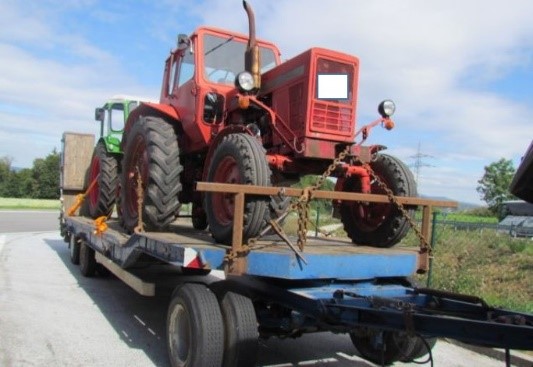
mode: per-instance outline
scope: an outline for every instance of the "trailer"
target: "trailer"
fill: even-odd
[[[208,232],[197,230],[186,224],[176,224],[167,232],[146,232],[126,233],[116,219],[99,220],[73,215],[65,215],[65,239],[69,242],[71,261],[79,264],[83,275],[92,276],[100,269],[106,268],[143,296],[154,296],[161,284],[175,288],[168,308],[167,319],[167,344],[170,362],[174,366],[249,366],[255,363],[258,338],[279,337],[297,337],[307,333],[322,331],[349,334],[354,346],[365,359],[381,365],[390,365],[397,361],[410,361],[429,354],[438,337],[443,337],[481,346],[504,348],[507,352],[506,363],[510,366],[510,349],[533,350],[533,316],[492,307],[477,297],[418,287],[412,281],[413,274],[427,271],[431,258],[429,249],[396,247],[381,249],[328,238],[308,238],[303,249],[294,244],[298,239],[279,233],[243,243],[239,236],[245,195],[270,195],[280,188],[198,182],[196,190],[222,192],[235,197],[235,219],[233,244],[229,246],[215,242]],[[423,206],[422,234],[429,237],[430,217],[433,206],[451,206],[454,203],[416,198],[401,198],[404,204]],[[386,196],[322,191],[313,191],[313,198],[340,198],[344,200],[373,201],[389,200]],[[297,196],[304,190],[285,188],[282,195]]]
[[[356,121],[358,98],[359,58],[341,52],[314,47],[282,63],[277,45],[255,38],[255,16],[247,1],[242,2],[249,21],[249,35],[211,27],[200,27],[190,35],[181,34],[165,62],[159,103],[142,103],[128,115],[119,152],[95,150],[90,171],[86,165],[95,138],[65,134],[63,141],[61,187],[64,205],[60,218],[61,233],[70,246],[70,257],[86,277],[110,271],[143,296],[154,296],[161,287],[172,287],[173,293],[167,312],[167,349],[172,367],[254,366],[260,337],[295,337],[321,331],[348,334],[362,357],[377,364],[386,365],[430,355],[438,336],[480,345],[505,348],[510,365],[510,349],[533,349],[533,316],[491,307],[477,297],[417,287],[412,275],[429,271],[432,258],[430,220],[433,207],[455,206],[451,202],[418,199],[415,179],[406,165],[397,158],[381,152],[387,147],[379,144],[364,145],[374,127],[393,129],[394,101],[385,99],[378,106],[379,118],[361,127]],[[350,240],[306,237],[310,200],[331,200]],[[299,215],[297,236],[287,236],[281,222],[291,210]],[[288,187],[306,174],[320,176],[314,186],[301,189]],[[418,248],[403,248],[400,244],[411,226],[420,240]],[[191,225],[176,224],[182,203],[191,205]],[[420,230],[408,214],[421,206],[423,216]],[[330,178],[336,180],[334,191],[320,191],[321,183]],[[86,204],[83,199],[88,195],[93,210]],[[118,219],[109,218],[114,209]]]

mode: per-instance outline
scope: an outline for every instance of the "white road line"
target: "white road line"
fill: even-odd
[[[298,365],[299,366],[315,365],[320,364],[333,363],[338,362],[338,360],[334,358],[323,358],[325,359],[320,359],[304,361],[299,362]]]
[[[364,359],[362,359],[356,356],[351,356],[342,352],[337,352],[337,355],[351,361],[364,361]]]

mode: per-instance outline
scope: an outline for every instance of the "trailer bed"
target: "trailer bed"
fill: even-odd
[[[348,241],[324,238],[309,238],[300,260],[288,245],[276,237],[272,236],[256,242],[252,250],[247,255],[247,275],[295,280],[316,279],[349,279],[353,280],[372,279],[378,277],[407,277],[416,272],[418,260],[418,249],[397,247],[393,249],[382,249],[364,246],[356,246]],[[197,268],[217,270],[224,270],[226,256],[231,247],[216,243],[207,232],[194,230],[190,225],[184,224],[173,225],[168,232],[147,232],[129,235],[124,232],[117,220],[110,220],[106,231],[100,234],[94,234],[94,220],[83,217],[67,217],[66,222],[70,232],[90,237],[88,241],[96,249],[124,268],[133,267],[143,253],[169,264],[186,268]]]
[[[327,331],[350,334],[355,347],[369,348],[363,357],[377,363],[381,360],[385,350],[398,348],[396,338],[414,345],[408,352],[409,359],[416,359],[418,348],[422,354],[430,353],[432,337],[446,337],[469,343],[493,347],[505,348],[509,357],[511,349],[527,350],[533,348],[533,316],[526,314],[491,307],[478,297],[415,287],[408,278],[416,272],[421,257],[416,249],[395,248],[383,249],[355,246],[348,242],[324,238],[309,239],[304,251],[298,255],[285,243],[273,238],[255,242],[252,249],[245,254],[245,272],[238,274],[232,273],[227,265],[227,258],[233,247],[215,243],[207,233],[182,224],[172,226],[171,231],[163,233],[149,232],[126,234],[116,220],[109,220],[107,230],[99,232],[92,218],[67,216],[65,220],[71,248],[76,241],[94,250],[94,259],[142,295],[154,296],[158,287],[175,289],[168,315],[174,315],[174,302],[190,292],[191,302],[198,297],[212,298],[210,306],[205,305],[197,298],[189,312],[218,312],[219,308],[229,307],[237,316],[236,323],[257,337],[296,337],[308,332]],[[221,300],[226,296],[232,298],[230,307]],[[86,257],[82,262],[80,254],[80,264],[90,264]]]

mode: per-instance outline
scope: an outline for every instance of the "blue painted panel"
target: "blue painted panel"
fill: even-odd
[[[370,279],[376,277],[400,277],[412,275],[416,270],[416,254],[400,253],[378,253],[316,254],[304,254],[307,264],[300,261],[292,254],[251,252],[248,257],[248,268],[250,274],[265,276],[273,276],[290,279],[323,279],[327,278],[348,279]]]
[[[285,251],[281,252],[265,251],[256,250],[251,252],[247,257],[248,265],[247,273],[251,275],[289,279],[327,279],[331,278],[342,279],[371,279],[377,277],[404,277],[413,275],[416,271],[417,261],[416,253],[399,252],[392,250],[377,251],[372,253],[356,253],[352,252],[346,253],[303,253],[307,265],[293,254]],[[221,249],[203,249],[198,249],[213,269],[222,269],[224,253]]]

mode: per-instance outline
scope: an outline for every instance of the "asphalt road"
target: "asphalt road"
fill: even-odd
[[[46,231],[59,229],[59,223],[58,219],[59,215],[59,210],[13,210],[0,210],[0,233],[32,232],[41,231]]]
[[[60,237],[57,230],[57,213],[27,212],[14,215],[10,212],[0,212],[0,366],[169,366],[165,345],[165,324],[166,310],[170,294],[161,294],[152,298],[142,297],[115,278],[84,278],[80,273],[78,267],[70,263],[67,246]],[[323,366],[346,366],[367,367],[373,365],[359,358],[348,336],[319,333],[296,339],[282,340],[274,338],[260,342],[258,365],[274,367],[318,365]],[[434,350],[434,365],[452,367],[488,366],[503,367],[504,363],[439,340]],[[413,364],[398,363],[394,366],[417,366]]]

